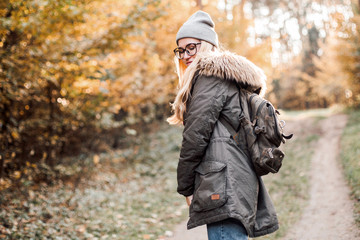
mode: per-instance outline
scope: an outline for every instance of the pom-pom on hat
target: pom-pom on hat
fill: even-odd
[[[197,11],[181,26],[176,36],[176,41],[177,45],[180,39],[189,37],[190,38],[194,38],[207,41],[208,42],[218,47],[218,37],[214,29],[215,25],[211,18],[209,14],[203,11]]]

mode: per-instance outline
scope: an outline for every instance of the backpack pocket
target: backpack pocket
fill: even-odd
[[[282,161],[285,155],[284,154],[279,148],[265,148],[262,153],[260,157],[258,165],[262,170],[263,171],[267,172],[276,173],[278,172],[282,165]]]
[[[279,119],[278,118],[278,113],[273,106],[269,103],[267,103],[265,112],[264,112],[263,116],[265,116],[262,123],[260,124],[265,127],[265,132],[264,134],[267,139],[276,146],[279,147],[282,141],[283,143],[282,130]]]
[[[192,204],[193,210],[198,212],[211,210],[219,207],[225,204],[227,200],[226,191],[226,164],[220,162],[214,161],[207,161],[200,164],[195,170],[196,174],[195,185],[195,190],[193,199]]]

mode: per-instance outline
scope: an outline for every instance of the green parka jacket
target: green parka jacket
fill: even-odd
[[[194,195],[190,208],[190,218],[187,225],[188,229],[230,218],[235,218],[242,222],[250,237],[256,237],[271,233],[278,229],[278,222],[274,207],[261,178],[256,175],[245,145],[241,146],[237,145],[226,128],[218,120],[221,115],[236,129],[239,123],[238,119],[240,108],[237,83],[250,91],[264,93],[266,85],[264,72],[245,58],[229,52],[220,52],[218,53],[207,53],[199,54],[200,60],[197,66],[197,71],[194,77],[190,98],[187,103],[187,110],[184,116],[184,122],[183,139],[177,171],[178,192],[185,196]]]

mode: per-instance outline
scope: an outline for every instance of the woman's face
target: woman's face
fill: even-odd
[[[192,38],[183,38],[178,41],[178,48],[185,50],[183,54],[183,58],[180,60],[187,66],[189,66],[193,61],[196,56],[197,52],[200,48],[200,42],[202,42],[198,39]]]

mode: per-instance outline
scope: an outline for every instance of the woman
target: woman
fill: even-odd
[[[221,116],[236,130],[240,124],[238,118],[241,108],[239,101],[239,86],[253,92],[263,94],[265,90],[265,76],[262,70],[246,59],[233,53],[219,50],[218,38],[211,17],[203,11],[198,11],[189,18],[179,30],[176,37],[177,47],[174,51],[176,56],[175,60],[179,81],[179,91],[172,106],[174,113],[167,121],[171,124],[184,124],[183,139],[177,171],[178,186],[177,191],[185,196],[190,206],[190,218],[187,226],[188,230],[207,223],[208,239],[245,239],[249,237],[256,237],[271,233],[278,229],[278,223],[276,213],[262,180],[255,173],[246,148],[237,145],[224,125],[218,120]]]

